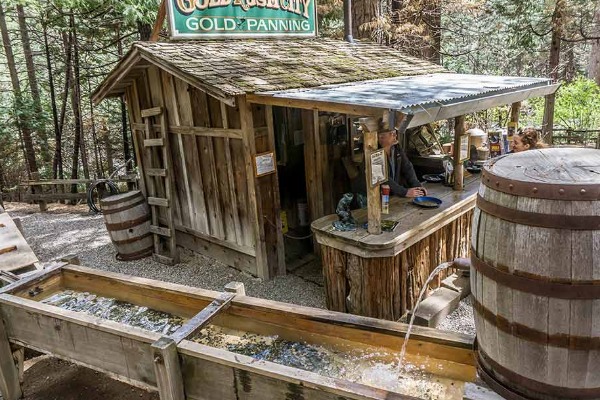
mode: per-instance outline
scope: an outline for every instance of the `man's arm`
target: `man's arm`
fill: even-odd
[[[385,183],[390,186],[391,194],[400,196],[401,197],[406,197],[408,190],[407,188],[394,181],[390,179]]]
[[[404,179],[405,179],[409,188],[422,186],[417,177],[413,166],[404,151],[400,150],[399,154],[400,156],[401,169],[400,169]]]

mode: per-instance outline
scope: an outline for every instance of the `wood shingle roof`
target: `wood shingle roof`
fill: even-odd
[[[135,42],[130,51],[96,91],[94,101],[100,101],[102,97],[119,94],[123,87],[117,82],[128,74],[124,69],[133,67],[135,62],[132,58],[145,60],[158,65],[192,83],[197,82],[214,92],[229,96],[270,91],[314,87],[324,85],[403,76],[419,75],[447,71],[442,67],[427,61],[406,55],[395,49],[368,42],[351,43],[332,39],[317,38],[297,40],[249,39],[241,40],[206,41]]]

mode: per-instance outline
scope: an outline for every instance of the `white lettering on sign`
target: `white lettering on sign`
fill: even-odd
[[[268,20],[252,18],[246,18],[242,27],[247,31],[255,31],[259,32],[264,31],[310,31],[310,23],[306,20]],[[218,31],[235,31],[237,24],[236,19],[219,17],[188,17],[186,21],[186,27],[192,31],[201,31],[205,32]]]
[[[199,18],[195,17],[191,17],[186,20],[186,26],[189,30],[198,31],[233,31],[236,27],[236,23],[234,19],[228,18],[211,18],[207,17]]]

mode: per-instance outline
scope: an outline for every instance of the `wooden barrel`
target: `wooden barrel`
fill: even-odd
[[[118,251],[117,258],[124,260],[133,260],[142,258],[151,255],[153,250],[153,240],[150,230],[150,222],[151,218],[148,206],[144,197],[140,191],[131,191],[102,199],[100,202],[105,221],[106,226],[112,241]]]
[[[592,149],[556,148],[522,152],[499,158],[484,168],[472,226],[471,287],[473,292],[479,361],[483,378],[507,398],[562,399],[600,399],[600,151]]]

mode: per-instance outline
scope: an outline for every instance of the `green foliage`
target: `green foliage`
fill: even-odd
[[[555,106],[555,127],[572,130],[591,130],[600,129],[600,87],[593,81],[583,77],[579,77],[568,84],[564,84],[557,92]],[[525,118],[522,125],[541,126],[544,110],[544,98],[535,98],[529,100],[526,107],[522,110],[526,112]]]

